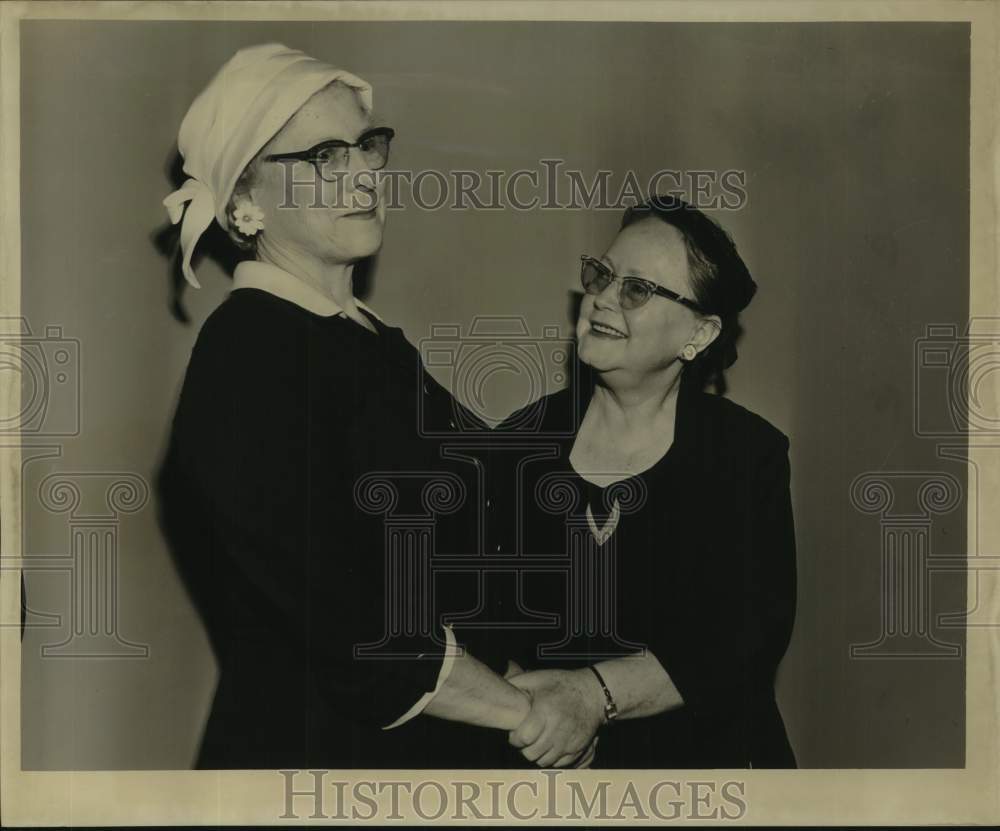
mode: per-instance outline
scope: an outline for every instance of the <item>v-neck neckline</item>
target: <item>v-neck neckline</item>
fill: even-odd
[[[610,488],[623,487],[637,479],[649,481],[659,476],[661,472],[672,466],[683,453],[686,446],[692,440],[695,424],[692,411],[698,391],[692,388],[692,383],[682,375],[678,382],[677,400],[675,405],[674,434],[670,446],[650,466],[603,486],[591,481],[575,468],[570,459],[573,447],[581,425],[592,400],[595,383],[592,374],[586,387],[590,395],[583,400],[578,399],[578,416],[575,430],[566,443],[565,464],[571,473],[582,482],[587,489],[592,489],[603,494]]]

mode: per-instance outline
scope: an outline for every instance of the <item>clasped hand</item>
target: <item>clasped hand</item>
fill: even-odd
[[[510,744],[519,749],[525,758],[541,767],[588,767],[594,758],[597,742],[597,733],[603,722],[603,695],[592,674],[585,670],[543,670],[524,672],[514,662],[510,662],[505,677],[511,684],[527,693],[531,700],[531,709],[520,725],[508,735]]]

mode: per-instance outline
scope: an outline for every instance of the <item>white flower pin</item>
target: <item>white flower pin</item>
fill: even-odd
[[[264,216],[263,211],[256,205],[248,200],[242,200],[236,203],[233,214],[233,218],[240,233],[250,236],[257,234],[264,226],[263,220]]]

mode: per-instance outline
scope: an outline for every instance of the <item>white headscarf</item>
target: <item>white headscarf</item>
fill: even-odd
[[[363,109],[371,111],[372,94],[370,85],[356,76],[280,44],[263,44],[241,49],[223,66],[191,105],[180,127],[177,147],[184,159],[184,171],[189,177],[182,186],[162,200],[173,224],[183,220],[180,237],[183,275],[193,287],[200,287],[190,264],[196,242],[215,218],[223,228],[227,227],[226,207],[239,176],[260,150],[287,122],[312,95],[337,79],[357,90]]]

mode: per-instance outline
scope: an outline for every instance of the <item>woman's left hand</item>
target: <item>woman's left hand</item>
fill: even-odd
[[[587,751],[603,721],[603,694],[593,675],[586,670],[538,670],[508,677],[509,683],[528,693],[532,700],[531,710],[520,726],[509,734],[510,744],[521,749],[522,756],[541,767],[564,767],[571,764]]]

